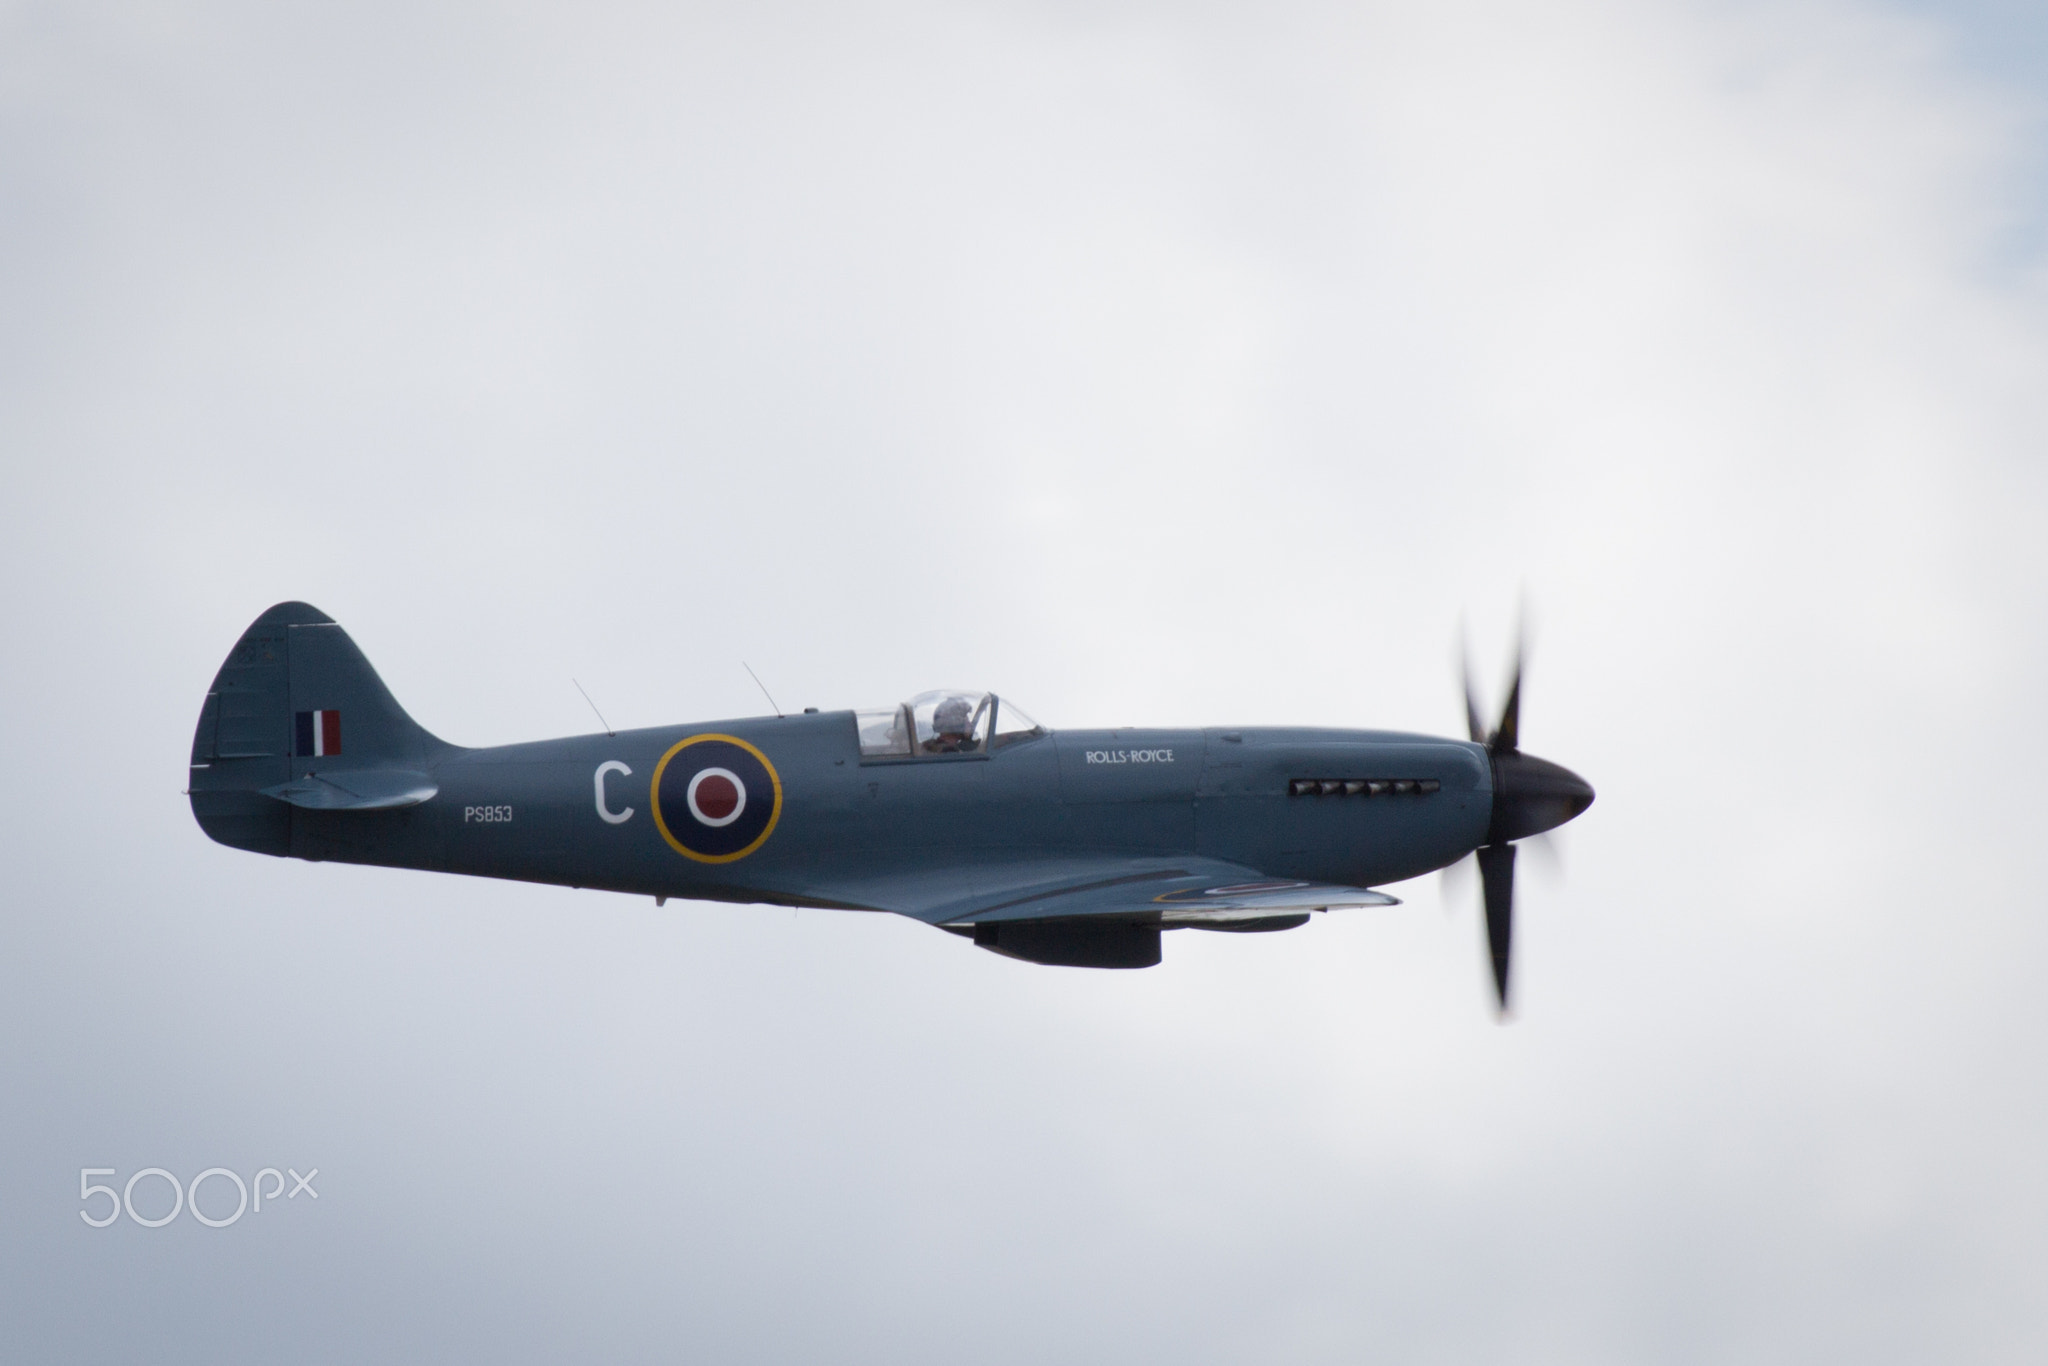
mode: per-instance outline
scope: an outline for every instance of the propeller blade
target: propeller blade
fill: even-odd
[[[1520,847],[1532,852],[1535,862],[1542,867],[1547,878],[1555,881],[1564,875],[1565,863],[1560,841],[1554,830],[1545,830],[1518,843]]]
[[[1504,1016],[1508,1011],[1513,916],[1515,848],[1512,844],[1500,843],[1481,847],[1476,852],[1481,877],[1486,916],[1488,944],[1496,989],[1499,1014]]]
[[[1512,676],[1498,724],[1488,733],[1483,727],[1470,664],[1469,646],[1461,643],[1461,661],[1468,730],[1473,741],[1487,748],[1491,778],[1489,824],[1482,843],[1471,854],[1480,876],[1489,952],[1500,1018],[1506,1020],[1510,1007],[1516,841],[1539,836],[1575,818],[1594,802],[1594,790],[1584,779],[1562,766],[1519,751],[1519,714],[1527,643],[1526,608],[1517,627]],[[1557,850],[1546,841],[1540,855],[1553,870],[1558,866]],[[1447,884],[1455,875],[1456,863],[1445,870]]]
[[[1481,719],[1481,710],[1473,684],[1469,650],[1468,646],[1461,650],[1461,673],[1469,738],[1475,743],[1484,744],[1488,741],[1488,733]]]
[[[1519,629],[1513,678],[1498,724],[1487,742],[1490,750],[1496,754],[1517,752],[1518,748],[1519,722],[1519,704],[1523,673],[1524,651]]]
[[[1474,875],[1474,858],[1469,854],[1439,870],[1442,881],[1441,894],[1446,911],[1466,900]]]

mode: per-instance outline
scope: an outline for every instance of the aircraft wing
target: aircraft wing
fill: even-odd
[[[897,912],[933,924],[956,929],[1005,922],[1099,918],[1201,928],[1270,927],[1275,920],[1333,907],[1395,905],[1398,898],[1358,887],[1271,878],[1252,868],[1206,858],[1072,858],[983,865],[953,871],[934,869],[913,877],[892,878],[843,891],[849,902]]]

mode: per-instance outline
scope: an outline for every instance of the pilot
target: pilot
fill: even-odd
[[[944,698],[935,708],[933,722],[934,736],[923,744],[928,753],[956,753],[970,751],[974,748],[971,732],[973,715],[970,698],[955,695]]]

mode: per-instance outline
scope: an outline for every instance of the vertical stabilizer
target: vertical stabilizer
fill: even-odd
[[[267,610],[246,630],[219,671],[203,704],[192,748],[190,796],[195,818],[212,839],[235,847],[282,856],[291,848],[292,808],[287,802],[264,792],[324,768],[354,770],[423,769],[433,755],[448,747],[410,720],[342,627],[306,603],[286,602]]]

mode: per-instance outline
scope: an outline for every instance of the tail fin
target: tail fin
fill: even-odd
[[[449,747],[414,723],[400,707],[345,630],[305,602],[285,602],[265,611],[245,632],[217,674],[205,700],[192,746],[190,796],[195,818],[210,837],[223,844],[280,856],[291,850],[291,805],[389,805],[401,803],[304,800],[294,783],[322,770],[371,775],[424,770],[430,757]]]

